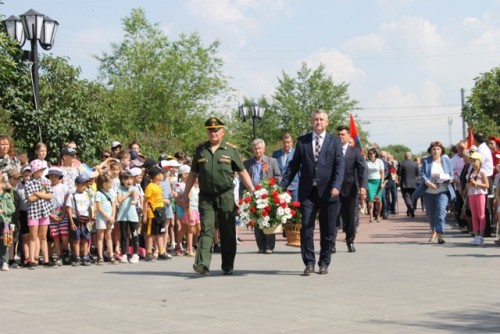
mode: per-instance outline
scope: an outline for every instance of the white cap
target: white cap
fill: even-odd
[[[176,167],[180,167],[181,165],[177,160],[173,159],[169,160],[162,160],[160,163],[161,167],[163,168]]]
[[[122,144],[118,141],[113,141],[111,145],[111,148],[116,148],[114,147],[122,146]]]
[[[141,168],[135,167],[130,169],[130,174],[135,177],[136,176],[142,175],[143,172]]]
[[[178,170],[178,174],[184,174],[189,173],[191,169],[190,166],[186,165],[181,165]]]

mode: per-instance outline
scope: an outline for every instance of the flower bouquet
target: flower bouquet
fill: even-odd
[[[278,186],[276,178],[269,178],[256,185],[253,195],[245,190],[240,201],[240,220],[248,226],[262,229],[266,234],[280,233],[283,224],[297,215],[297,211],[292,206],[291,196],[289,192],[284,191]]]

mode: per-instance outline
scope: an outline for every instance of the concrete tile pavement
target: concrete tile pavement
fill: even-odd
[[[219,254],[214,254],[210,277],[200,277],[191,270],[192,258],[176,257],[170,261],[85,267],[29,270],[21,269],[0,274],[0,282],[3,287],[0,308],[1,333],[202,333],[282,333],[381,333],[499,333],[500,313],[500,247],[493,245],[491,237],[485,247],[468,246],[469,237],[453,229],[447,231],[446,245],[428,244],[429,233],[425,217],[419,212],[415,220],[400,214],[380,223],[369,224],[363,216],[354,253],[348,253],[342,242],[343,234],[339,233],[338,247],[328,275],[301,276],[303,266],[298,248],[287,247],[280,236],[274,255],[258,254],[251,232],[243,228],[240,233],[245,242],[239,245],[234,276],[221,276]]]

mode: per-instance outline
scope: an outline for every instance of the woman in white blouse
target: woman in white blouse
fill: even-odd
[[[385,179],[384,172],[384,163],[379,157],[377,150],[374,148],[370,148],[368,151],[368,158],[365,163],[367,167],[368,177],[368,196],[367,196],[369,216],[369,222],[373,222],[374,218],[373,214],[374,208],[374,203],[377,202],[377,214],[376,219],[379,223],[382,212],[382,190],[384,186],[383,180]]]

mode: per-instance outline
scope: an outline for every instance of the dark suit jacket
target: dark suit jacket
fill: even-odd
[[[359,188],[363,188],[367,189],[367,170],[363,155],[362,154],[360,149],[349,145],[346,150],[344,157],[345,163],[345,170],[344,177],[341,190],[341,195],[344,197],[354,197],[357,195]]]
[[[282,176],[283,175],[284,175],[289,164],[292,159],[295,152],[295,148],[291,148],[286,160],[283,164],[282,158],[284,154],[284,153],[283,149],[280,149],[273,152],[272,157],[276,159]],[[293,190],[297,188],[298,188],[298,175],[296,175],[290,184],[288,188],[289,190]]]
[[[320,198],[324,201],[333,200],[338,200],[338,197],[331,197],[330,191],[335,188],[340,191],[344,175],[344,158],[340,140],[327,132],[324,139],[317,163],[314,158],[314,154],[312,145],[313,139],[312,133],[308,133],[298,138],[295,153],[292,160],[289,165],[281,183],[282,188],[287,189],[296,174],[300,171],[299,184],[299,201],[305,200],[309,195],[313,187],[313,183],[315,180]]]
[[[276,178],[279,183],[281,179],[281,172],[278,166],[278,164],[277,160],[271,157],[267,156],[264,155],[262,159],[263,159],[263,161],[267,163],[267,171],[263,170],[261,178],[261,181],[272,177],[272,178]],[[251,178],[252,178],[253,174],[253,169],[252,167],[255,163],[255,158],[253,157],[244,161],[244,165]]]
[[[417,178],[419,174],[418,167],[417,163],[410,159],[405,159],[399,163],[399,167],[397,173],[399,177],[399,183],[401,188],[414,189],[417,187]]]

